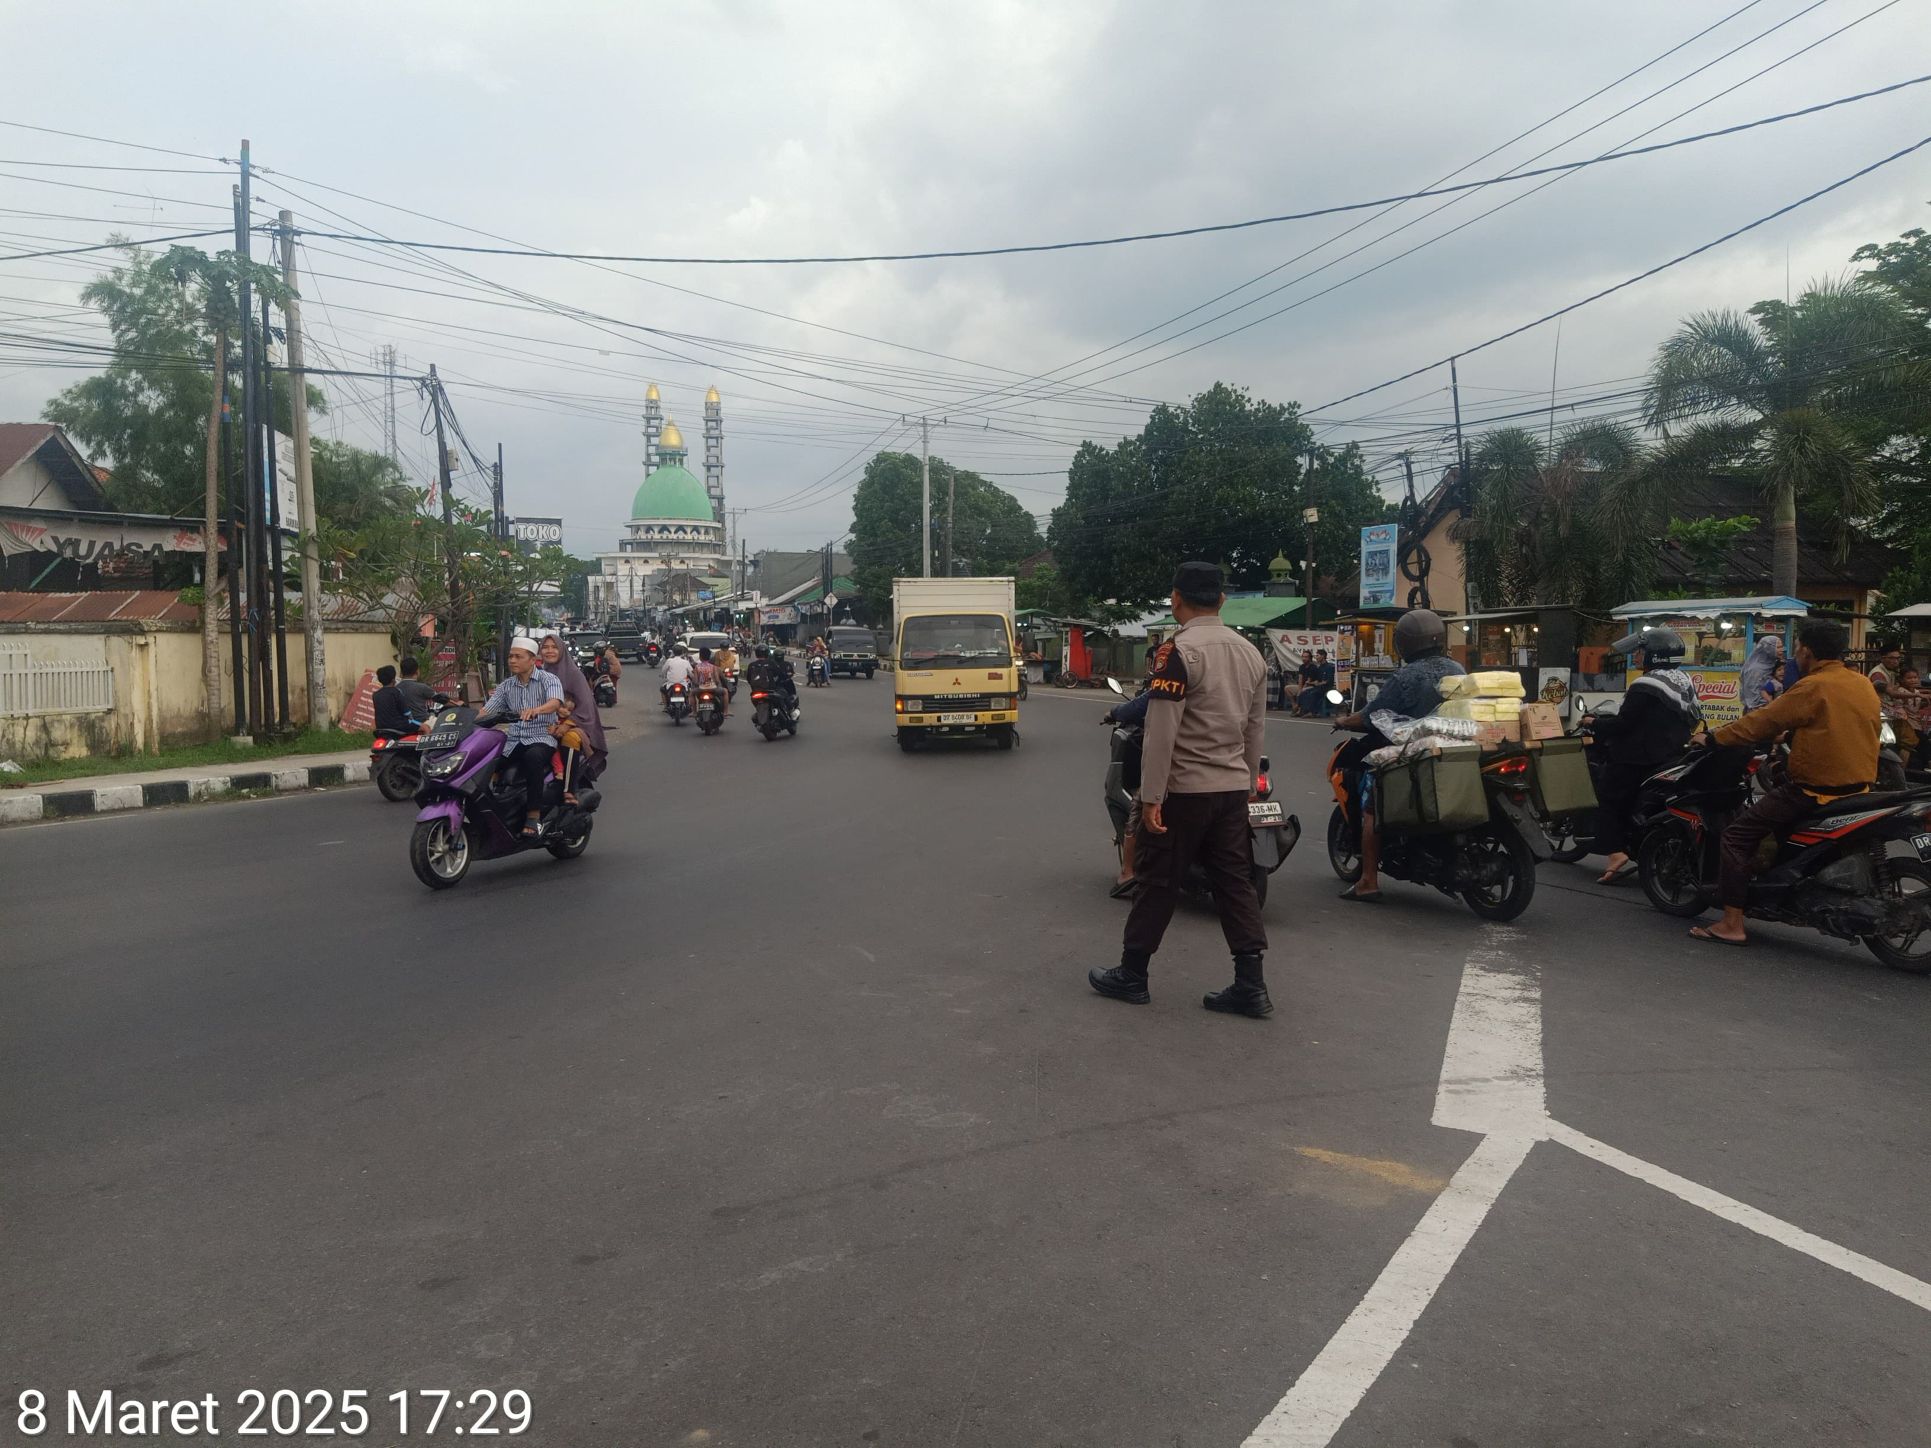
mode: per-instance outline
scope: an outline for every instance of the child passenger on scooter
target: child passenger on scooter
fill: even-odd
[[[586,742],[582,730],[573,722],[574,702],[566,696],[559,711],[556,722],[551,725],[549,732],[559,743],[552,769],[562,783],[564,803],[573,807],[579,803],[573,789],[576,765]]]

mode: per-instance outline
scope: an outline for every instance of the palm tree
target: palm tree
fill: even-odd
[[[1617,423],[1585,422],[1548,437],[1519,427],[1491,432],[1476,444],[1471,458],[1472,510],[1455,528],[1455,537],[1465,545],[1467,573],[1484,599],[1511,604],[1559,604],[1600,607],[1627,600],[1643,573],[1647,533],[1626,523],[1648,511],[1654,486],[1645,467],[1647,459],[1634,431]]]
[[[1755,479],[1763,489],[1773,521],[1772,592],[1794,596],[1798,580],[1797,518],[1801,506],[1830,517],[1834,542],[1847,545],[1851,520],[1868,514],[1876,501],[1871,464],[1888,431],[1876,417],[1923,371],[1924,337],[1893,293],[1858,279],[1815,282],[1794,304],[1761,302],[1746,314],[1726,309],[1696,314],[1661,345],[1651,368],[1645,421],[1665,433],[1654,471],[1663,486],[1705,477],[1722,468]]]

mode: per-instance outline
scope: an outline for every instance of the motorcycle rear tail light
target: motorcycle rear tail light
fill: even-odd
[[[1268,775],[1263,773],[1258,776],[1256,793],[1264,798],[1271,794],[1271,783]]]

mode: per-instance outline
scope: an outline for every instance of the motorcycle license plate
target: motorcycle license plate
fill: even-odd
[[[1921,859],[1931,861],[1931,833],[1914,836],[1911,843]]]
[[[1277,801],[1250,801],[1248,806],[1250,826],[1260,827],[1277,826],[1284,824],[1284,805]]]
[[[961,724],[970,724],[975,722],[975,716],[970,713],[953,713],[949,714],[939,714],[938,719],[939,723],[952,725]]]

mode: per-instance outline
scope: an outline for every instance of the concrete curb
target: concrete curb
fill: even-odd
[[[202,802],[232,793],[255,791],[294,792],[368,783],[369,767],[365,760],[288,769],[247,771],[98,788],[51,789],[44,792],[0,792],[0,825],[75,818],[136,809]]]

